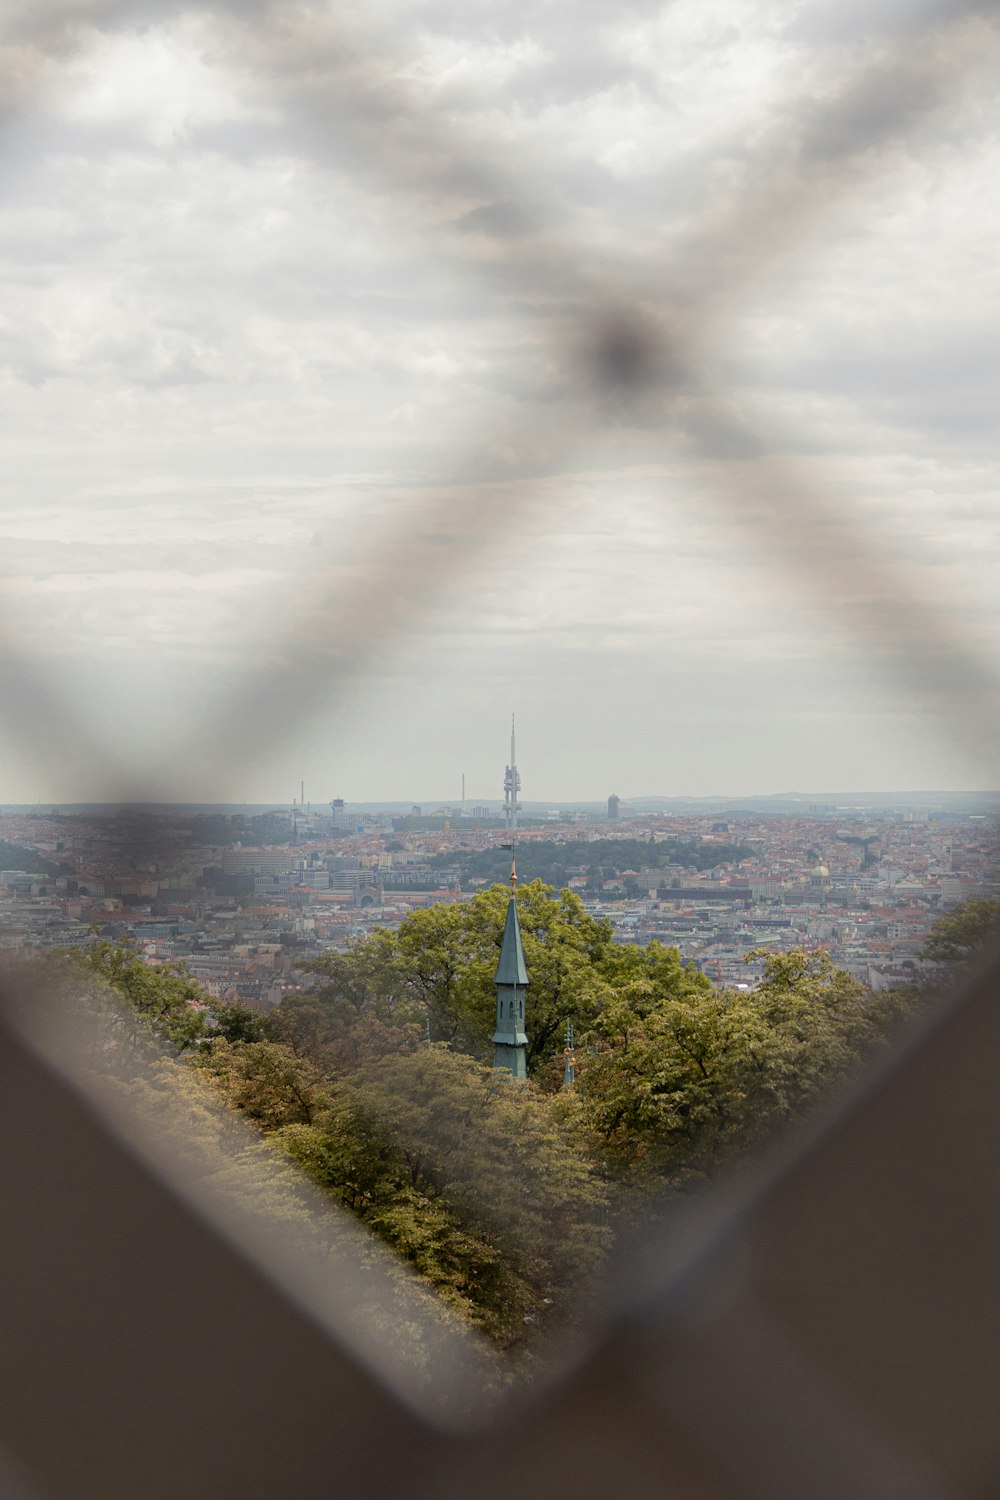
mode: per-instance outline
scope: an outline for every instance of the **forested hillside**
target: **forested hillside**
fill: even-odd
[[[0,869],[9,870],[18,870],[28,873],[55,876],[58,872],[57,867],[30,848],[0,839]]]
[[[497,886],[460,905],[439,905],[413,913],[400,928],[312,962],[314,986],[267,1015],[210,1002],[190,977],[168,967],[150,967],[129,947],[98,942],[88,954],[59,960],[106,978],[118,1000],[112,1027],[119,1035],[151,1034],[287,1158],[391,1245],[457,1312],[509,1349],[568,1318],[583,1303],[621,1221],[642,1218],[767,1139],[850,1073],[920,1000],[912,994],[875,995],[819,952],[767,955],[763,982],[752,992],[719,993],[671,948],[615,945],[608,925],[589,916],[578,897],[534,882],[518,889],[517,900],[528,972],[529,1081],[521,1085],[490,1066],[495,967],[509,892]],[[563,1089],[563,1033],[569,1019],[576,1032],[577,1082]]]
[[[526,840],[517,847],[518,871],[526,881],[539,880],[558,888],[564,887],[573,875],[584,873],[596,887],[605,879],[616,877],[628,871],[666,870],[669,865],[699,872],[747,858],[752,851],[741,845],[660,840],[640,840],[632,838],[568,841]],[[463,884],[473,880],[504,881],[509,872],[510,850],[495,846],[481,851],[452,852],[434,857],[430,863],[460,871]]]

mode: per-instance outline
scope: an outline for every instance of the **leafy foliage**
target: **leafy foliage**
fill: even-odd
[[[44,1046],[70,1062],[83,1092],[112,1109],[117,1130],[127,1123],[130,1140],[200,1199],[208,1192],[224,1215],[230,1233],[241,1223],[260,1242],[306,1257],[316,1275],[327,1275],[352,1287],[351,1305],[342,1312],[358,1338],[388,1342],[418,1381],[432,1374],[437,1357],[470,1350],[453,1342],[468,1326],[459,1305],[440,1298],[426,1280],[422,1284],[355,1222],[312,1189],[290,1153],[273,1149],[283,1130],[308,1132],[314,1127],[289,1125],[259,1135],[242,1127],[240,1116],[255,1111],[235,1109],[223,1086],[216,1095],[205,1084],[216,1079],[200,1063],[207,1059],[204,1046],[173,1057],[141,1021],[133,1034],[120,1023],[115,991],[75,953],[52,952],[24,964],[12,976],[19,1003]],[[222,1042],[219,1051],[251,1053],[240,1058],[212,1059],[218,1075],[253,1086],[255,1100],[264,1105],[270,1079],[287,1100],[317,1085],[306,1068],[293,1077],[298,1061],[288,1052],[282,1065],[268,1069],[252,1056],[254,1045]],[[475,1361],[479,1381],[505,1380],[505,1373],[496,1355]]]
[[[615,1217],[699,1181],[800,1114],[847,1075],[920,997],[910,993],[875,995],[819,952],[763,953],[764,979],[754,991],[718,992],[671,947],[616,945],[609,925],[588,915],[578,897],[535,881],[521,887],[516,897],[529,976],[530,1081],[518,1083],[488,1065],[496,1002],[493,981],[510,892],[499,885],[460,905],[440,905],[413,913],[396,932],[376,931],[367,941],[313,962],[314,989],[290,997],[266,1018],[242,1005],[212,1005],[191,977],[171,966],[149,967],[131,946],[97,941],[88,953],[58,960],[106,981],[115,999],[108,1014],[120,1032],[155,1036],[195,1065],[196,1075],[281,1152],[397,1250],[448,1303],[507,1348],[565,1316],[601,1267]],[[561,1038],[566,1018],[576,1024],[577,1087],[561,1091]]]
[[[141,1023],[152,1034],[180,1052],[200,1038],[205,1030],[204,1010],[208,997],[194,978],[175,965],[147,965],[142,955],[132,944],[125,942],[96,941],[81,957],[86,969],[102,977],[126,1003],[118,1012],[119,1021],[135,1033],[135,1022]]]
[[[877,996],[850,975],[835,968],[825,951],[757,952],[746,956],[764,958],[764,980],[754,991],[721,992],[691,986],[682,998],[663,997],[639,975],[607,995],[579,1051],[578,1087],[588,1123],[607,1154],[625,1174],[641,1173],[677,1187],[705,1175],[719,1163],[758,1144],[845,1078],[915,1002],[914,997],[891,994]]]
[[[323,1103],[320,1077],[312,1066],[279,1044],[265,1041],[232,1043],[220,1038],[199,1060],[231,1105],[264,1130],[275,1130],[287,1125],[312,1124]]]
[[[365,1220],[467,1317],[507,1345],[524,1337],[524,1324],[568,1302],[571,1288],[584,1284],[598,1269],[608,1237],[601,1221],[607,1198],[594,1163],[583,1158],[560,1126],[558,1111],[546,1097],[439,1045],[387,1057],[332,1085],[305,1059],[274,1042],[229,1043],[220,1038],[198,1063],[228,1103],[265,1131],[319,1184]]]
[[[265,1018],[261,1012],[238,1002],[228,1004],[214,1004],[213,1009],[213,1023],[206,1035],[211,1038],[220,1037],[229,1042],[253,1042],[265,1039],[266,1033]]]
[[[959,904],[936,920],[928,936],[922,955],[925,959],[940,963],[955,963],[966,959],[977,949],[1000,934],[1000,902],[991,899],[973,898]]]
[[[9,870],[19,870],[26,873],[50,876],[55,877],[59,872],[56,866],[31,848],[0,839],[0,869]]]
[[[530,1087],[519,1086],[508,1075],[455,1054],[440,1046],[425,1046],[409,1056],[387,1058],[366,1072],[353,1087],[355,1101],[380,1121],[409,1172],[411,1184],[448,1201],[467,1223],[474,1223],[526,1278],[552,1293],[592,1274],[606,1240],[597,1223],[607,1200],[592,1163],[581,1158],[563,1132],[551,1100]]]
[[[423,1037],[489,1062],[495,1013],[494,979],[509,896],[506,887],[496,886],[461,904],[434,906],[412,913],[395,933],[382,929],[344,955],[328,955],[310,966],[323,980],[304,1005],[290,1008],[277,1024],[292,1045],[325,1047],[328,1066],[337,1047],[350,1062],[347,1038],[363,1038],[370,1054],[380,1046],[387,1052]],[[565,890],[557,895],[538,880],[518,888],[517,901],[526,965],[531,979],[528,1067],[537,1068],[557,1052],[567,1018],[582,1026],[592,1018],[601,980],[619,971],[623,961],[609,923],[590,917],[577,895]],[[362,1020],[368,1031],[357,1031]]]

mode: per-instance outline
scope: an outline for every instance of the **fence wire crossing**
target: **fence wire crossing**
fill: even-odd
[[[924,35],[897,57],[862,60],[829,99],[791,108],[792,130],[776,164],[770,139],[760,148],[763,159],[715,226],[661,261],[617,263],[607,249],[575,239],[522,184],[532,177],[457,143],[399,78],[398,42],[384,64],[359,49],[381,47],[387,35],[357,37],[325,12],[282,13],[263,6],[239,23],[221,6],[205,8],[240,38],[229,43],[245,68],[263,66],[252,33],[270,24],[289,49],[318,48],[317,78],[293,98],[267,75],[277,103],[312,140],[336,140],[338,158],[416,205],[431,237],[475,199],[518,225],[518,236],[499,241],[496,254],[458,263],[494,297],[536,300],[540,358],[567,372],[566,421],[553,444],[551,408],[529,411],[507,441],[518,452],[548,447],[548,473],[586,449],[593,422],[656,422],[667,456],[680,435],[691,445],[684,412],[697,401],[705,459],[738,452],[746,462],[734,481],[731,464],[717,464],[718,479],[701,482],[722,526],[735,524],[750,507],[757,544],[830,609],[864,654],[876,653],[905,684],[948,701],[936,728],[965,742],[993,746],[999,725],[996,663],[912,584],[831,491],[820,468],[775,456],[780,444],[753,424],[713,380],[705,358],[706,342],[724,337],[728,309],[741,284],[824,226],[833,207],[884,166],[883,151],[903,143],[931,113],[941,111],[997,41],[985,7],[934,8],[926,12]],[[260,669],[253,669],[217,703],[211,721],[194,725],[182,752],[207,770],[226,763],[253,735],[263,746],[290,735],[386,645],[405,636],[452,577],[474,574],[477,557],[521,514],[545,509],[543,487],[528,473],[507,489],[503,507],[472,503],[449,476],[490,444],[488,431],[463,435],[460,452],[441,457],[439,482],[429,483],[347,579],[320,550],[288,600],[287,625]],[[81,759],[108,764],[115,755],[43,689],[30,656],[16,646],[17,622],[8,621],[5,670],[20,710],[8,730],[34,746],[53,742],[62,723]],[[170,17],[173,6],[95,6],[87,21],[119,27]],[[119,784],[122,800],[141,800],[146,787],[122,766]],[[61,14],[49,28],[68,46],[73,25]],[[784,163],[804,156],[811,166],[789,183]],[[842,119],[853,106],[861,114],[861,127],[845,132]],[[430,222],[426,183],[433,185],[436,226]],[[816,140],[840,145],[812,159]],[[663,496],[663,525],[671,526],[670,499]],[[552,289],[559,288],[558,317],[551,317]],[[734,269],[732,246],[744,249]]]
[[[672,1239],[637,1250],[583,1343],[528,1404],[455,1435],[423,1418],[313,1303],[238,1248],[108,1124],[77,1082],[8,1015],[2,1052],[10,1152],[3,1187],[14,1217],[2,1259],[10,1343],[3,1373],[10,1494],[32,1497],[318,1494],[501,1495],[509,1476],[495,1454],[516,1426],[518,1487],[527,1495],[616,1493],[705,1497],[945,1497],[995,1495],[1000,1456],[994,1430],[996,1309],[982,1304],[995,1270],[1000,1231],[987,1164],[1000,1137],[992,1075],[998,969],[994,962],[879,1075],[739,1188],[730,1186],[686,1218]],[[858,646],[948,713],[938,724],[994,764],[1000,721],[997,663],[913,585],[831,487],[821,465],[779,456],[780,443],[739,408],[712,367],[740,288],[822,229],[832,212],[995,63],[1000,46],[994,5],[928,3],[914,9],[904,46],[860,47],[828,98],[789,100],[786,137],[747,143],[745,181],[713,223],[651,255],[620,255],[560,216],[533,166],[469,147],[407,79],[405,15],[350,21],[326,8],[221,4],[200,6],[233,68],[255,82],[306,147],[406,200],[426,236],[491,298],[530,310],[537,359],[563,373],[562,405],[527,408],[506,439],[517,452],[546,451],[545,473],[519,472],[500,507],[472,502],[456,479],[489,447],[490,431],[465,432],[403,517],[347,578],[320,549],[297,587],[266,663],[249,670],[190,733],[183,754],[207,775],[252,740],[260,747],[299,731],[388,645],[402,639],[456,574],[468,578],[514,517],[546,505],[544,478],[580,459],[600,424],[652,429],[664,457],[693,442],[689,411],[698,403],[701,458],[740,455],[739,484],[727,462],[702,482],[720,528],[750,522],[758,545],[825,601]],[[147,800],[151,782],[124,766],[44,682],[9,603],[0,643],[13,715],[4,730],[30,753],[44,746],[111,773],[121,802]],[[44,82],[45,58],[70,55],[95,29],[118,33],[179,17],[176,4],[94,3],[23,8],[8,22],[7,123]],[[934,1135],[925,1106],[930,1092],[948,1101],[948,1142]],[[603,14],[586,4],[579,24],[599,51]],[[452,227],[472,210],[480,215],[474,254]],[[309,54],[311,69],[292,75],[288,60]]]

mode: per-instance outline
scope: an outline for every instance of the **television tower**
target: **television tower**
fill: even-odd
[[[512,713],[510,761],[505,771],[504,784],[504,814],[507,827],[514,833],[517,826],[517,814],[521,807],[518,797],[521,789],[521,780],[517,769],[514,718]]]

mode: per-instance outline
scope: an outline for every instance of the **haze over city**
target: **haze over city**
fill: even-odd
[[[24,6],[11,27],[5,82],[3,499],[0,503],[3,724],[0,794],[8,803],[139,797],[290,802],[302,777],[317,798],[412,799],[499,796],[507,715],[517,709],[526,795],[541,802],[625,796],[996,786],[997,674],[995,345],[1000,298],[997,106],[988,82],[996,38],[979,5],[857,7],[760,1],[585,8],[572,32],[553,9],[381,5],[346,24],[321,5],[297,9],[100,2],[67,19],[62,9]]]

